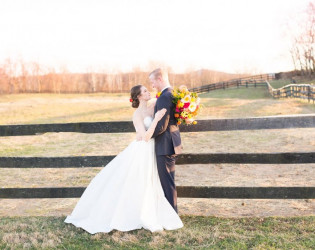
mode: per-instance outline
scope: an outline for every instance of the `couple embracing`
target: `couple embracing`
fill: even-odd
[[[109,232],[115,229],[121,231],[128,231],[142,228],[152,231],[173,230],[183,227],[183,223],[177,213],[177,196],[175,182],[175,165],[176,155],[181,153],[181,141],[179,129],[174,116],[174,105],[172,101],[172,90],[169,83],[167,73],[159,68],[150,73],[149,78],[153,88],[159,91],[158,99],[152,103],[150,92],[142,85],[134,86],[131,90],[131,97],[132,107],[136,108],[133,117],[133,122],[136,132],[137,139],[132,142],[96,175],[85,190],[71,214],[65,219],[65,223],[71,223],[77,227],[80,227],[92,234],[100,232]]]

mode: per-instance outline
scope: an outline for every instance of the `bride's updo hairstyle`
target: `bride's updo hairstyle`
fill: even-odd
[[[134,108],[138,108],[140,103],[138,97],[140,94],[141,96],[141,89],[142,85],[137,85],[131,88],[131,97],[130,101],[132,102],[132,107]]]

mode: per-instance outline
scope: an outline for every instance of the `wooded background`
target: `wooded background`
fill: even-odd
[[[139,69],[135,69],[131,72],[126,73],[122,72],[106,73],[87,72],[83,73],[72,73],[64,69],[59,72],[52,68],[46,68],[38,63],[34,62],[25,62],[21,60],[17,62],[7,59],[0,69],[0,94],[29,93],[72,93],[119,92],[129,92],[133,85],[142,84],[151,90],[151,85],[148,77],[150,72],[146,72]],[[171,85],[176,86],[183,84],[190,88],[216,82],[228,80],[234,78],[248,76],[248,74],[232,74],[209,70],[203,70],[192,71],[184,73],[169,73],[169,78]]]

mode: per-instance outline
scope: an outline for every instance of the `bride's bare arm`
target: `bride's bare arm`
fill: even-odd
[[[155,98],[150,100],[150,104],[148,106],[149,112],[151,115],[152,117],[154,114],[154,108],[156,103],[156,99]]]
[[[156,113],[154,118],[150,126],[146,132],[142,117],[138,114],[134,114],[133,118],[133,122],[136,132],[139,136],[139,137],[137,135],[137,138],[142,138],[143,140],[148,141],[150,140],[154,132],[155,128],[157,124],[162,118],[165,115],[166,109],[161,109],[163,110],[160,110]]]

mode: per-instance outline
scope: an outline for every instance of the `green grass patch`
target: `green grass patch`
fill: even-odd
[[[263,87],[259,86],[261,87],[251,87],[245,88],[247,87],[233,88],[230,89],[228,88],[224,90],[223,89],[212,91],[211,91],[207,93],[200,94],[201,99],[202,98],[224,98],[243,99],[247,99],[251,100],[256,99],[272,99],[268,92],[267,87]]]
[[[276,89],[290,84],[294,84],[290,79],[281,79],[279,80],[275,80],[269,81],[270,85],[274,88]],[[309,84],[314,85],[315,83],[315,81],[313,80],[306,80],[302,82],[298,82],[296,83],[297,85],[300,84]]]
[[[276,89],[288,85],[293,83],[288,79],[289,80],[285,79],[281,79],[279,80],[275,80],[269,81],[270,85],[274,88]]]
[[[179,230],[158,232],[152,233],[144,229],[127,232],[120,232],[115,230],[109,233],[100,233],[92,235],[82,229],[74,227],[72,224],[67,224],[63,222],[66,217],[3,217],[0,221],[0,249],[10,248],[12,249],[33,248],[42,248],[49,249],[53,248],[68,249],[127,249],[164,249],[168,248],[177,249],[249,249],[314,249],[315,245],[315,216],[303,217],[294,217],[286,218],[278,217],[256,218],[227,218],[192,216],[180,216],[185,226]]]

